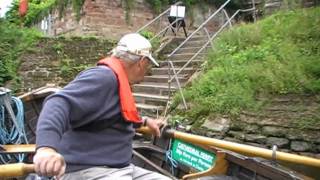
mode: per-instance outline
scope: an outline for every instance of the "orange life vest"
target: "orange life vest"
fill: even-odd
[[[19,5],[19,13],[20,17],[22,17],[26,15],[28,8],[28,0],[20,0]]]
[[[137,123],[142,123],[142,121],[137,110],[135,103],[134,97],[133,97],[131,89],[127,75],[119,59],[118,59],[114,57],[109,57],[103,59],[98,62],[98,65],[105,65],[112,69],[113,71],[116,75],[118,81],[119,95],[121,107],[121,111],[123,116],[128,122]]]

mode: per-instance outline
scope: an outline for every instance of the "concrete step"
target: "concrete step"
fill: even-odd
[[[135,98],[136,103],[152,105],[159,106],[165,106],[168,100],[168,96],[157,95],[144,93],[133,93],[133,94]]]
[[[163,83],[167,83],[169,79],[168,76],[169,75],[153,75],[151,76],[146,76],[144,77],[144,81],[142,82],[152,82]],[[188,78],[188,74],[180,74],[182,75],[178,75],[178,80],[179,78],[180,83],[184,83],[188,80],[187,76]]]
[[[178,89],[176,85],[171,85],[170,89],[169,91],[169,87],[167,83],[157,83],[145,84],[141,83],[143,84],[137,84],[133,85],[133,92],[136,93],[143,93],[159,95],[166,96],[170,93],[169,92],[173,93]]]
[[[146,104],[136,103],[136,106],[141,116],[147,116],[156,118],[157,115],[161,115],[165,108],[165,106],[150,105]]]
[[[184,66],[188,61],[189,60],[174,60],[175,61],[172,61],[174,66],[176,67],[174,68],[180,68]],[[204,61],[201,60],[192,60],[188,65],[187,67],[195,67],[199,65]],[[165,61],[163,61],[159,63],[161,68],[168,67],[168,63]]]
[[[170,57],[168,57],[169,59],[174,60],[187,60],[192,58],[195,54],[196,53],[186,53],[180,54],[176,53],[178,54],[174,54]],[[203,57],[207,55],[206,53],[200,53],[196,56],[199,57]]]
[[[165,67],[161,68],[152,68],[151,73],[153,75],[167,75],[169,70],[168,71],[168,67]],[[181,74],[190,74],[194,73],[197,69],[192,67],[188,67],[184,68],[181,72]],[[171,74],[173,74],[173,70],[171,68],[170,70]],[[177,67],[175,70],[177,72],[179,70],[180,70],[180,68],[178,69]]]

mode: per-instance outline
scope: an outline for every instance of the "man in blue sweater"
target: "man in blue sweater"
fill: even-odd
[[[151,46],[150,42],[139,34],[133,33],[124,36],[119,42],[112,55],[100,61],[97,66],[81,72],[77,77],[60,91],[50,96],[46,99],[38,120],[36,141],[37,149],[34,159],[35,169],[38,175],[45,176],[54,176],[60,179],[134,179],[139,180],[162,179],[169,179],[169,178],[157,173],[135,166],[131,164],[132,152],[132,140],[135,133],[134,126],[143,124],[151,129],[155,135],[160,136],[158,120],[147,119],[144,121],[139,117],[134,103],[134,99],[131,92],[130,85],[141,82],[151,64],[158,65],[151,55]]]

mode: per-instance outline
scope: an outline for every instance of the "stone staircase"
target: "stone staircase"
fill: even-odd
[[[181,43],[172,43],[171,46],[176,45],[176,48],[167,55],[167,60],[159,63],[161,67],[153,68],[151,74],[147,75],[142,83],[133,86],[133,91],[137,106],[141,115],[145,115],[153,117],[156,117],[162,114],[170,102],[171,94],[172,94],[179,90],[178,85],[184,87],[193,73],[197,71],[203,59],[207,53],[208,47],[211,47],[211,42],[226,28],[231,26],[233,20],[239,13],[250,12],[255,12],[256,10],[254,5],[248,9],[237,10],[228,16],[224,9],[232,0],[227,0],[223,4],[204,21],[197,29],[190,33],[187,38],[182,39]],[[167,9],[164,13],[162,13],[157,17],[141,28],[136,32],[141,32],[148,29],[154,22],[161,22],[162,17],[171,9]],[[178,75],[173,78],[168,76],[173,75],[172,70],[172,65]],[[219,20],[221,15],[225,16],[225,20],[223,23]],[[163,37],[165,34],[161,34],[164,30],[154,33]],[[255,13],[252,14],[255,20]],[[173,27],[170,25],[166,27]],[[159,30],[156,28],[152,28],[154,29]]]
[[[137,107],[141,115],[156,117],[162,114],[166,107],[167,103],[169,99],[169,93],[173,94],[178,90],[178,86],[175,80],[171,83],[169,89],[169,77],[168,73],[170,68],[170,73],[172,78],[173,71],[168,65],[168,61],[159,61],[160,67],[156,67],[152,68],[151,73],[146,76],[145,77],[143,82],[139,84],[133,85],[133,94],[135,98]],[[176,72],[180,70],[187,62],[204,44],[208,39],[204,36],[195,36],[186,43],[173,55],[170,58],[174,66]],[[206,56],[206,53],[201,53],[182,70],[177,77],[178,77],[181,87],[185,85],[192,74],[197,71],[199,66],[202,62],[203,57]]]

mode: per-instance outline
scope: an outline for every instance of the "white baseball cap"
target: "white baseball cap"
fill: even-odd
[[[125,51],[136,55],[143,56],[147,57],[155,66],[159,66],[159,65],[156,60],[152,57],[152,47],[150,42],[146,38],[141,35],[137,33],[131,33],[122,37],[118,43],[116,48],[113,50],[118,51]]]

